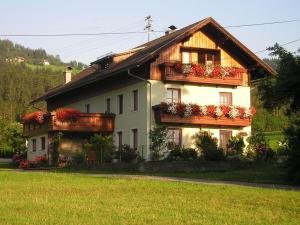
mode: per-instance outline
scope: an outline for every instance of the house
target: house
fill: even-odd
[[[20,63],[24,62],[27,60],[25,58],[20,56],[16,56],[14,59],[15,62]]]
[[[42,62],[42,64],[46,66],[51,64],[50,63],[48,60],[44,59]]]
[[[90,67],[83,71],[72,80],[69,71],[65,73],[65,84],[57,87],[32,101],[32,104],[46,100],[48,112],[40,124],[24,123],[24,134],[28,137],[29,143],[28,159],[31,159],[38,155],[49,153],[53,147],[53,137],[58,132],[63,132],[61,144],[61,154],[72,154],[82,149],[82,140],[94,133],[112,134],[116,145],[128,144],[137,149],[142,157],[147,160],[151,159],[150,152],[149,130],[162,123],[169,128],[169,141],[186,147],[193,146],[193,136],[199,129],[211,132],[218,140],[220,146],[226,148],[226,143],[230,137],[239,134],[246,139],[251,133],[251,120],[253,112],[251,108],[250,93],[250,80],[275,73],[272,69],[226,30],[212,18],[207,18],[181,29],[166,33],[166,35],[132,49],[126,52],[107,55],[91,63]],[[62,121],[58,119],[58,112],[60,108],[73,108],[79,110],[80,114],[76,121]]]

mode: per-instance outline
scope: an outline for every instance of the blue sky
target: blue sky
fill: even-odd
[[[194,0],[185,1],[173,0],[154,0],[148,1],[128,0],[124,1],[76,0],[45,0],[41,1],[35,0],[28,0],[24,1],[16,0],[2,1],[0,5],[1,10],[0,19],[0,33],[4,34],[57,33],[87,33],[108,32],[143,31],[145,24],[144,18],[148,15],[153,16],[153,29],[162,30],[172,24],[180,28],[210,16],[217,20],[222,26],[299,19],[300,1],[294,0],[275,1],[267,0],[253,0],[249,1],[227,0],[210,1]],[[52,54],[59,54],[63,61],[69,61],[73,59],[88,63],[100,56],[111,51],[118,52],[131,48],[148,40],[146,34],[132,34],[128,35],[93,36],[75,37],[13,37],[7,38],[31,48],[43,48]],[[253,27],[233,28],[227,30],[253,51],[258,51],[277,42],[284,43],[300,38],[300,22]],[[300,42],[285,46],[289,51],[294,51],[299,48]],[[259,57],[266,57],[267,53],[262,53]],[[161,34],[152,34],[152,39]]]

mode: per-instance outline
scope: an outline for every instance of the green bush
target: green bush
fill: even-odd
[[[205,160],[217,161],[221,161],[225,159],[225,155],[223,150],[219,148],[218,147],[217,142],[217,138],[211,136],[213,135],[209,132],[204,131],[200,131],[194,136],[195,142],[195,144],[197,148],[202,154]]]
[[[243,138],[244,137],[238,136],[234,136],[236,137],[233,137],[229,140],[227,145],[228,149],[227,154],[230,155],[243,155],[243,153],[245,145]]]
[[[107,162],[111,162],[111,161],[113,157],[114,150],[115,148],[113,144],[113,140],[112,136],[106,136],[99,134],[95,134],[89,139],[88,143],[89,142],[92,149],[89,150],[93,150],[96,152],[96,156],[97,160],[101,163]]]
[[[177,145],[173,146],[167,158],[167,160],[176,161],[182,160],[185,161],[196,160],[198,158],[198,154],[196,150],[192,148],[183,148]]]
[[[72,163],[75,164],[79,165],[80,164],[84,163],[86,159],[84,154],[76,154],[72,156]]]
[[[121,151],[121,162],[125,162],[128,163],[133,162],[136,158],[137,160],[138,155],[137,150],[133,148],[130,147],[130,145],[124,144],[123,146],[122,144]],[[115,158],[120,159],[120,151],[116,151],[115,154]]]
[[[164,152],[167,148],[168,142],[167,143],[168,132],[167,128],[163,126],[160,126],[156,127],[151,130],[149,135],[150,139],[150,145],[151,157],[153,161],[159,160],[163,155],[164,157]]]

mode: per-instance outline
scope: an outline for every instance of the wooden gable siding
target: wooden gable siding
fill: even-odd
[[[159,57],[150,65],[151,79],[156,80],[161,80],[161,72],[158,65],[167,61],[181,61],[181,57],[180,50],[181,47],[202,48],[211,49],[219,49],[221,53],[221,65],[223,66],[243,68],[246,69],[236,60],[225,51],[221,48],[211,39],[200,30],[193,35],[189,38],[183,42],[176,44],[165,50],[161,52]],[[244,73],[243,78],[243,84],[247,86],[248,80],[248,75]],[[192,56],[192,61],[196,63],[196,52]]]

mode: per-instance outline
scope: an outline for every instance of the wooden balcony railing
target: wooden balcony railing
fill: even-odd
[[[89,113],[81,113],[79,117],[76,121],[64,121],[64,122],[57,120],[55,111],[45,115],[43,123],[40,124],[36,123],[24,123],[23,130],[24,136],[34,136],[45,133],[50,132],[58,131],[73,132],[105,132],[109,133],[114,131],[114,122],[115,114]]]
[[[174,115],[163,113],[160,107],[160,105],[153,106],[153,108],[155,117],[155,121],[158,123],[172,124],[199,125],[205,125],[220,126],[241,127],[251,126],[251,118],[237,118],[233,119],[226,117],[215,118],[207,116],[200,116],[182,117],[178,115]]]
[[[239,86],[243,85],[243,76],[246,75],[245,71],[241,72],[234,73],[230,75],[218,75],[212,73],[208,75],[199,74],[199,70],[195,72],[194,67],[201,66],[196,64],[183,64],[179,62],[165,62],[159,65],[162,73],[162,81],[175,81],[189,83],[213,84],[226,85],[235,86]],[[240,70],[237,68],[232,68],[234,70]],[[221,68],[224,69],[222,72],[224,72],[225,68]],[[228,70],[230,68],[226,68]]]

